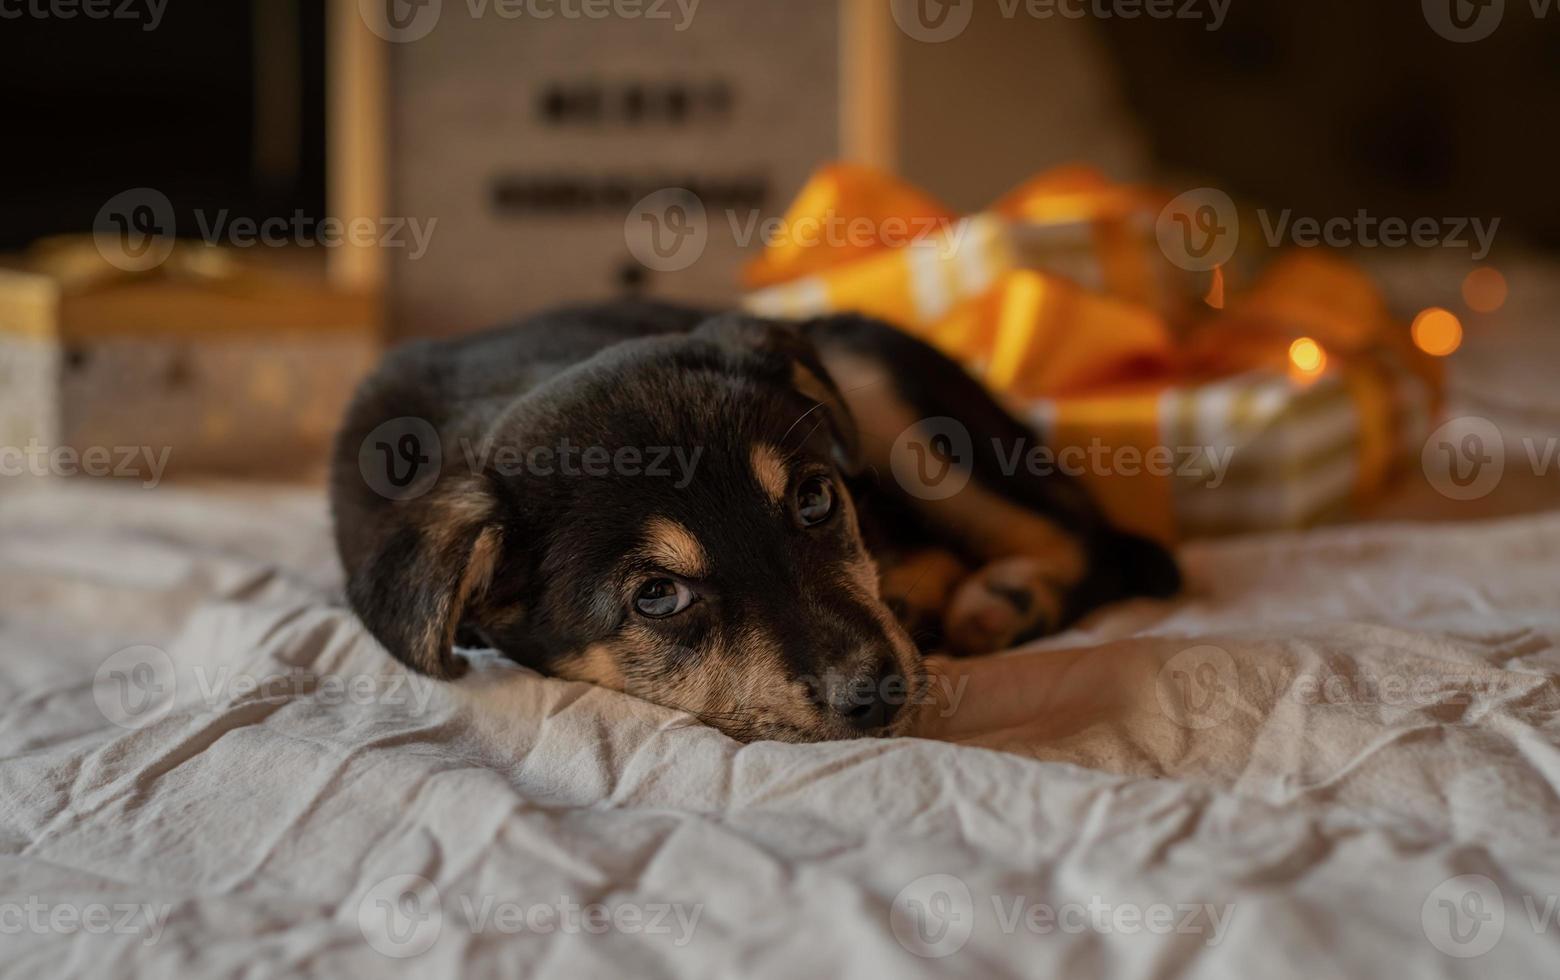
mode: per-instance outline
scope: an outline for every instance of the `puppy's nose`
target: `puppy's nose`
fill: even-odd
[[[843,686],[834,698],[831,706],[837,715],[856,731],[864,733],[884,728],[890,724],[903,706],[905,686],[902,676],[893,666],[886,666],[875,673],[861,677]]]

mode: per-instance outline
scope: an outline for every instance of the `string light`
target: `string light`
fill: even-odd
[[[1508,290],[1506,279],[1500,271],[1490,266],[1481,266],[1468,273],[1462,284],[1462,294],[1465,302],[1471,310],[1481,313],[1491,313],[1500,309],[1506,301]]]
[[[1291,365],[1300,376],[1308,378],[1320,374],[1326,367],[1326,353],[1319,343],[1310,337],[1300,337],[1293,341],[1289,348],[1288,354]]]
[[[1463,336],[1463,328],[1458,318],[1448,310],[1432,306],[1420,312],[1414,319],[1411,326],[1412,339],[1419,349],[1433,356],[1446,356],[1456,351],[1461,344]]]

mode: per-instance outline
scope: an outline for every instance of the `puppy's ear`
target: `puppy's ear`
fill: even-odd
[[[495,515],[496,501],[480,477],[443,478],[427,494],[410,500],[380,501],[367,527],[356,535],[359,541],[347,569],[347,596],[356,614],[386,649],[406,666],[437,679],[453,679],[464,674],[468,664],[453,654],[455,635],[465,613],[485,593],[500,558],[503,530]]]
[[[813,344],[803,335],[801,325],[793,322],[768,320],[737,314],[730,314],[710,319],[694,331],[694,335],[706,337],[756,367],[772,379],[788,385],[817,404],[829,428],[837,464],[847,475],[856,475],[862,470],[863,462],[858,429],[846,403]]]

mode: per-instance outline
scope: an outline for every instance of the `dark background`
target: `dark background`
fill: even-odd
[[[1254,201],[1299,213],[1348,216],[1361,207],[1378,216],[1500,216],[1502,239],[1550,248],[1560,245],[1560,195],[1554,178],[1560,153],[1560,14],[1536,20],[1527,2],[1509,2],[1503,27],[1478,44],[1452,44],[1430,31],[1417,3],[1372,4],[1345,0],[1233,0],[1222,29],[1210,32],[1199,22],[1112,19],[1094,22],[1110,51],[1123,93],[1161,171],[1206,176]],[[45,234],[88,231],[102,202],[131,186],[156,186],[176,202],[178,228],[192,232],[195,210],[255,217],[325,214],[325,14],[323,0],[171,0],[156,31],[137,21],[21,18],[0,21],[0,75],[9,148],[0,158],[0,249],[14,250]],[[1036,100],[1069,97],[1048,89],[1033,93]]]
[[[144,32],[142,22],[88,17],[0,20],[0,79],[9,149],[0,158],[0,249],[14,250],[47,233],[90,232],[98,211],[110,197],[133,186],[161,189],[175,203],[177,228],[195,233],[194,212],[230,209],[232,217],[292,216],[299,207],[313,221],[325,214],[325,14],[322,0],[170,0],[157,29]],[[257,112],[256,96],[267,92],[277,109]]]

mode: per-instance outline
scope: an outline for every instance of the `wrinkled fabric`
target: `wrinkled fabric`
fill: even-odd
[[[934,701],[922,707],[921,738],[812,745],[739,744],[683,715],[603,689],[543,678],[489,659],[453,686],[410,676],[389,660],[342,605],[323,500],[317,491],[236,487],[134,489],[73,483],[0,497],[0,969],[17,975],[427,975],[968,976],[1551,976],[1560,958],[1559,756],[1560,513],[1474,525],[1382,525],[1240,539],[1185,548],[1189,595],[1175,602],[1119,605],[1061,636],[1003,656],[935,665]],[[167,657],[154,709],[126,718],[119,686],[146,646]],[[85,928],[95,905],[125,928]]]

